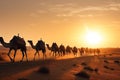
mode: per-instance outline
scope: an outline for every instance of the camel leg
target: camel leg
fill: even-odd
[[[34,55],[34,59],[32,60],[35,60],[35,57],[38,52],[37,50]]]
[[[27,62],[28,60],[28,59],[26,51],[24,51],[26,58]]]
[[[40,60],[40,55],[38,51],[38,56]]]
[[[44,55],[45,53],[45,60],[47,56],[45,52]]]
[[[45,56],[43,52],[43,61],[45,58]]]
[[[61,54],[58,50],[58,52],[60,58]]]
[[[42,50],[43,56],[43,60],[45,60],[46,56],[46,50],[44,49]]]
[[[20,51],[22,51],[23,59],[21,60],[22,62],[24,58],[24,54],[26,57],[27,62],[28,60],[26,51],[22,50]]]
[[[24,57],[24,51],[22,51],[22,58],[21,63],[23,61]]]
[[[13,49],[10,49],[8,53],[8,55],[11,61],[13,61],[13,60],[10,56],[11,50]]]
[[[15,50],[13,60],[14,63],[15,59],[15,58],[17,50]]]

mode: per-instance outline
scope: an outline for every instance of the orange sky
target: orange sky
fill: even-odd
[[[103,38],[103,40],[98,45],[94,45],[92,46],[99,47],[120,47],[120,38],[119,34],[120,28],[120,0],[0,0],[0,36],[4,37],[4,38],[7,43],[11,39],[13,35],[17,35],[19,33],[26,41],[29,39],[33,40],[35,44],[41,37],[47,44],[52,44],[52,42],[57,42],[59,45],[62,44],[81,47],[82,46],[89,46],[85,40],[83,38],[86,33],[86,28],[87,28],[93,31],[99,32]]]

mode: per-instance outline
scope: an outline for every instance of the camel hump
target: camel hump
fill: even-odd
[[[45,45],[45,42],[41,40],[40,40],[37,42],[41,45]]]
[[[45,42],[41,40],[39,40],[37,44],[37,46],[40,46],[38,47],[44,49],[45,47]]]
[[[61,44],[60,47],[60,49],[64,50],[65,49],[64,45]]]
[[[22,45],[26,45],[26,44],[23,38],[22,38],[18,36],[13,36],[13,37],[10,41],[10,43],[15,44]]]
[[[57,43],[54,43],[53,42],[52,47],[57,48],[58,48],[58,47]]]

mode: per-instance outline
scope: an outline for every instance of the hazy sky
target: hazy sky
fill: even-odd
[[[0,0],[0,36],[4,37],[4,38],[7,43],[11,39],[13,35],[17,35],[19,33],[26,41],[29,39],[33,40],[35,44],[41,37],[47,44],[52,44],[52,42],[57,42],[59,45],[62,44],[74,46],[75,45],[79,47],[83,46],[87,46],[87,45],[83,37],[87,28],[88,29],[99,32],[102,36],[104,41],[100,42],[102,43],[96,46],[101,47],[119,47],[120,45],[120,34],[119,36],[120,30],[120,0]]]

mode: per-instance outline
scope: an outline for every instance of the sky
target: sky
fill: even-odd
[[[119,33],[120,29],[120,0],[0,0],[0,36],[2,36],[5,40],[7,42],[15,35],[20,34],[20,36],[24,38],[28,46],[27,40],[33,40],[34,44],[39,40],[42,38],[45,42],[51,45],[53,41],[54,42],[58,43],[59,46],[61,44],[75,46],[79,47],[83,46],[88,47],[90,46],[86,41],[84,37],[86,33],[87,30],[89,30],[97,32],[102,36],[102,38],[101,42],[97,45],[93,45],[91,46],[98,47],[120,47],[120,37]]]

